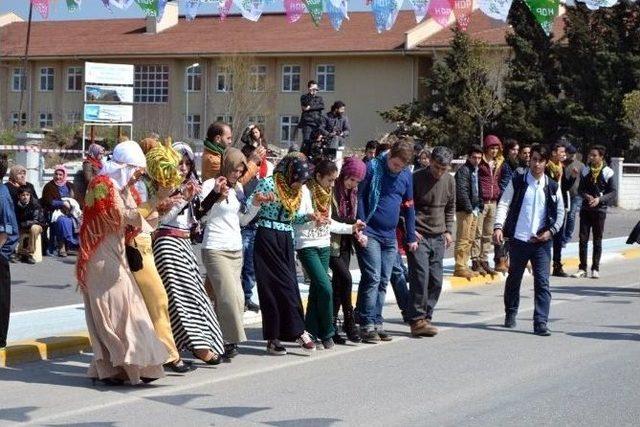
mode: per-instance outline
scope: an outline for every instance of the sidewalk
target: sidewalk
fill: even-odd
[[[6,349],[0,350],[0,367],[31,361],[53,358],[90,350],[89,338],[86,329],[85,316],[83,304],[69,305],[12,313],[8,339],[9,345]],[[471,280],[452,277],[454,262],[453,258],[444,259],[445,275],[443,291],[454,291],[470,287],[504,283],[505,275],[479,277]],[[626,238],[620,237],[603,240],[603,254],[601,262],[605,264],[618,260],[640,258],[640,249],[625,244]],[[578,264],[578,243],[574,242],[567,245],[563,255],[565,268],[570,272],[576,271]],[[259,323],[261,319],[259,314],[247,312],[244,319],[246,325]],[[355,268],[352,272],[354,283],[354,298],[360,278],[360,271]],[[305,304],[308,294],[308,285],[300,282],[301,295]],[[387,303],[396,302],[390,286],[387,293]]]

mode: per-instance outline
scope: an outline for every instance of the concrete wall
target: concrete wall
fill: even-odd
[[[417,94],[418,68],[417,61],[412,57],[381,55],[364,57],[267,57],[255,59],[255,64],[267,65],[267,80],[273,89],[267,101],[262,103],[265,111],[257,114],[266,116],[266,136],[270,142],[280,143],[280,115],[300,115],[299,97],[305,93],[307,80],[316,79],[316,67],[320,64],[335,65],[335,91],[322,93],[327,110],[335,100],[343,100],[347,105],[347,113],[352,125],[351,145],[362,146],[369,139],[376,138],[394,127],[383,122],[377,113],[398,104],[411,101]],[[194,62],[199,62],[202,70],[202,91],[189,93],[189,113],[201,115],[201,139],[205,136],[207,127],[217,116],[228,115],[228,94],[217,92],[217,72],[221,59],[211,58],[148,58],[143,59],[133,58],[109,62],[137,64],[165,64],[169,66],[169,101],[164,104],[134,104],[134,136],[149,131],[172,136],[174,140],[185,139],[185,69]],[[53,112],[54,126],[66,121],[69,113],[82,112],[84,93],[67,90],[67,68],[73,66],[83,66],[83,62],[71,60],[29,61],[29,80],[23,103],[23,110],[28,113],[28,127],[37,128],[41,112]],[[0,67],[0,121],[7,129],[11,124],[11,112],[18,111],[20,92],[12,92],[12,69],[20,65],[19,61],[11,62],[3,61]],[[282,71],[284,65],[301,65],[300,92],[282,92]],[[40,70],[43,66],[55,68],[54,92],[39,91]]]
[[[640,164],[624,163],[624,158],[615,157],[611,159],[611,167],[614,171],[614,177],[615,183],[618,190],[617,197],[617,206],[626,209],[640,209]]]

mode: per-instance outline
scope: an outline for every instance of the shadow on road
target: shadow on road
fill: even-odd
[[[552,286],[551,288],[552,294],[558,293],[561,294],[570,294],[582,296],[618,297],[640,297],[640,288],[617,287],[597,286]]]
[[[576,332],[574,333],[566,333],[567,335],[575,337],[584,338],[613,341],[636,341],[640,342],[640,334],[635,333],[621,332],[582,332],[580,333]]]

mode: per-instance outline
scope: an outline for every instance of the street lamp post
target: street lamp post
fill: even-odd
[[[188,102],[189,96],[189,86],[188,73],[189,69],[197,67],[199,67],[200,64],[196,62],[187,67],[186,66],[185,73],[186,92],[185,101],[185,138],[189,138],[188,127],[189,106]]]

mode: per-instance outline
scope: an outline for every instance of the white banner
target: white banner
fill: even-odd
[[[134,66],[129,64],[121,64],[99,63],[85,62],[85,83],[113,84],[126,85],[133,85],[134,79]]]
[[[84,121],[89,122],[125,123],[131,123],[133,114],[133,105],[125,105],[85,104],[84,109]]]

